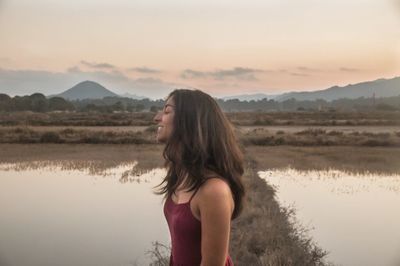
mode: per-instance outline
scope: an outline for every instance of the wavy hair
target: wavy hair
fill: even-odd
[[[168,99],[172,97],[175,104],[172,135],[168,140],[163,151],[163,156],[165,160],[165,166],[167,170],[167,175],[158,186],[157,194],[164,194],[168,198],[181,185],[189,191],[192,191],[199,188],[208,177],[218,177],[224,179],[229,185],[232,192],[235,205],[232,218],[236,218],[240,213],[242,209],[245,190],[241,178],[244,172],[243,165],[243,155],[235,136],[233,127],[214,99],[209,95],[199,90],[194,90],[178,89],[169,94]]]

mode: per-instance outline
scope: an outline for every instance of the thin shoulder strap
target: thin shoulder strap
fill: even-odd
[[[189,204],[193,198],[200,188],[208,179],[209,178],[207,178],[203,180],[199,187],[196,188],[194,192],[191,196],[189,200]]]
[[[197,192],[199,190],[200,186],[197,188],[196,188],[194,192],[191,196],[188,202],[190,203],[193,198]]]

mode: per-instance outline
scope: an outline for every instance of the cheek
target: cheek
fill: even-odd
[[[173,116],[170,116],[166,118],[166,125],[170,128],[174,127],[173,126]]]

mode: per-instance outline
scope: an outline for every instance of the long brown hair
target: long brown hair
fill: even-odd
[[[241,211],[243,203],[243,199],[245,191],[241,178],[243,174],[243,155],[238,145],[234,132],[233,127],[214,99],[209,95],[199,90],[192,90],[181,89],[172,91],[167,98],[172,98],[175,104],[172,135],[168,140],[163,152],[167,174],[159,186],[158,194],[164,194],[168,197],[181,185],[191,191],[199,188],[206,179],[210,176],[210,172],[228,182],[233,195],[235,206],[232,217],[236,218]]]

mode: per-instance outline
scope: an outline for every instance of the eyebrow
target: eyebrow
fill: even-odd
[[[174,108],[175,106],[170,104],[166,104],[164,107],[165,110],[167,107],[171,107]]]

